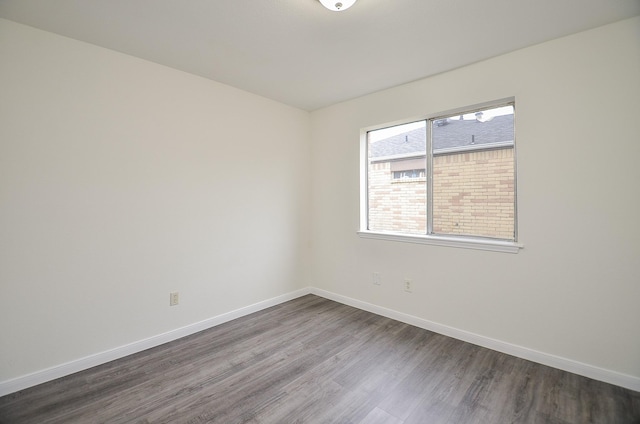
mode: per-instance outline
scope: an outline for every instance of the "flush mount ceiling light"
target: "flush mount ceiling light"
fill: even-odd
[[[347,9],[354,4],[356,0],[319,0],[323,6],[332,11],[342,11]]]

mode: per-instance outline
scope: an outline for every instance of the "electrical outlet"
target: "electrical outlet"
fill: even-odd
[[[175,306],[179,304],[179,292],[171,292],[170,295],[170,306]]]
[[[376,285],[381,285],[381,274],[378,272],[374,272],[373,275],[373,284]]]
[[[404,281],[404,291],[410,293],[412,292],[412,280],[408,278],[405,278]]]

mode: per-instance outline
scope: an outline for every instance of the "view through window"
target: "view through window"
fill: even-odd
[[[516,211],[514,135],[514,105],[508,104],[499,106],[439,117],[367,132],[367,182],[367,230],[376,232],[417,235],[440,235],[477,237],[516,241]]]

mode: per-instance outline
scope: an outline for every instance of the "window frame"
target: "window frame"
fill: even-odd
[[[518,213],[517,154],[515,138],[516,117],[514,96],[513,97],[452,109],[446,111],[369,127],[360,130],[360,227],[357,233],[362,238],[422,244],[510,253],[518,253],[524,246],[518,240]],[[477,112],[477,111],[509,105],[514,107],[514,139],[513,143],[514,163],[514,241],[487,237],[433,234],[433,216],[432,212],[433,198],[433,171],[432,126],[430,122],[445,118],[450,116]],[[426,120],[427,137],[425,150],[426,158],[426,167],[425,172],[427,196],[427,224],[426,234],[408,234],[380,231],[372,231],[368,229],[369,213],[368,202],[368,132],[410,123]]]

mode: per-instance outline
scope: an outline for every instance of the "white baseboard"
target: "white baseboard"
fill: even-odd
[[[341,303],[412,325],[421,328],[480,346],[534,362],[576,374],[636,391],[640,391],[640,378],[597,367],[591,365],[501,341],[437,323],[372,304],[320,289],[312,288],[310,293]]]
[[[143,351],[224,323],[305,295],[310,293],[310,288],[305,288],[250,305],[180,328],[129,344],[36,372],[23,376],[0,382],[0,396],[2,396],[81,371],[136,353]]]
[[[308,294],[314,294],[347,305],[406,323],[421,328],[517,357],[636,391],[640,391],[640,378],[601,368],[486,337],[430,321],[400,312],[316,288],[308,287],[232,311],[174,330],[129,344],[20,377],[0,382],[0,397],[5,395],[124,357],[195,333]]]

